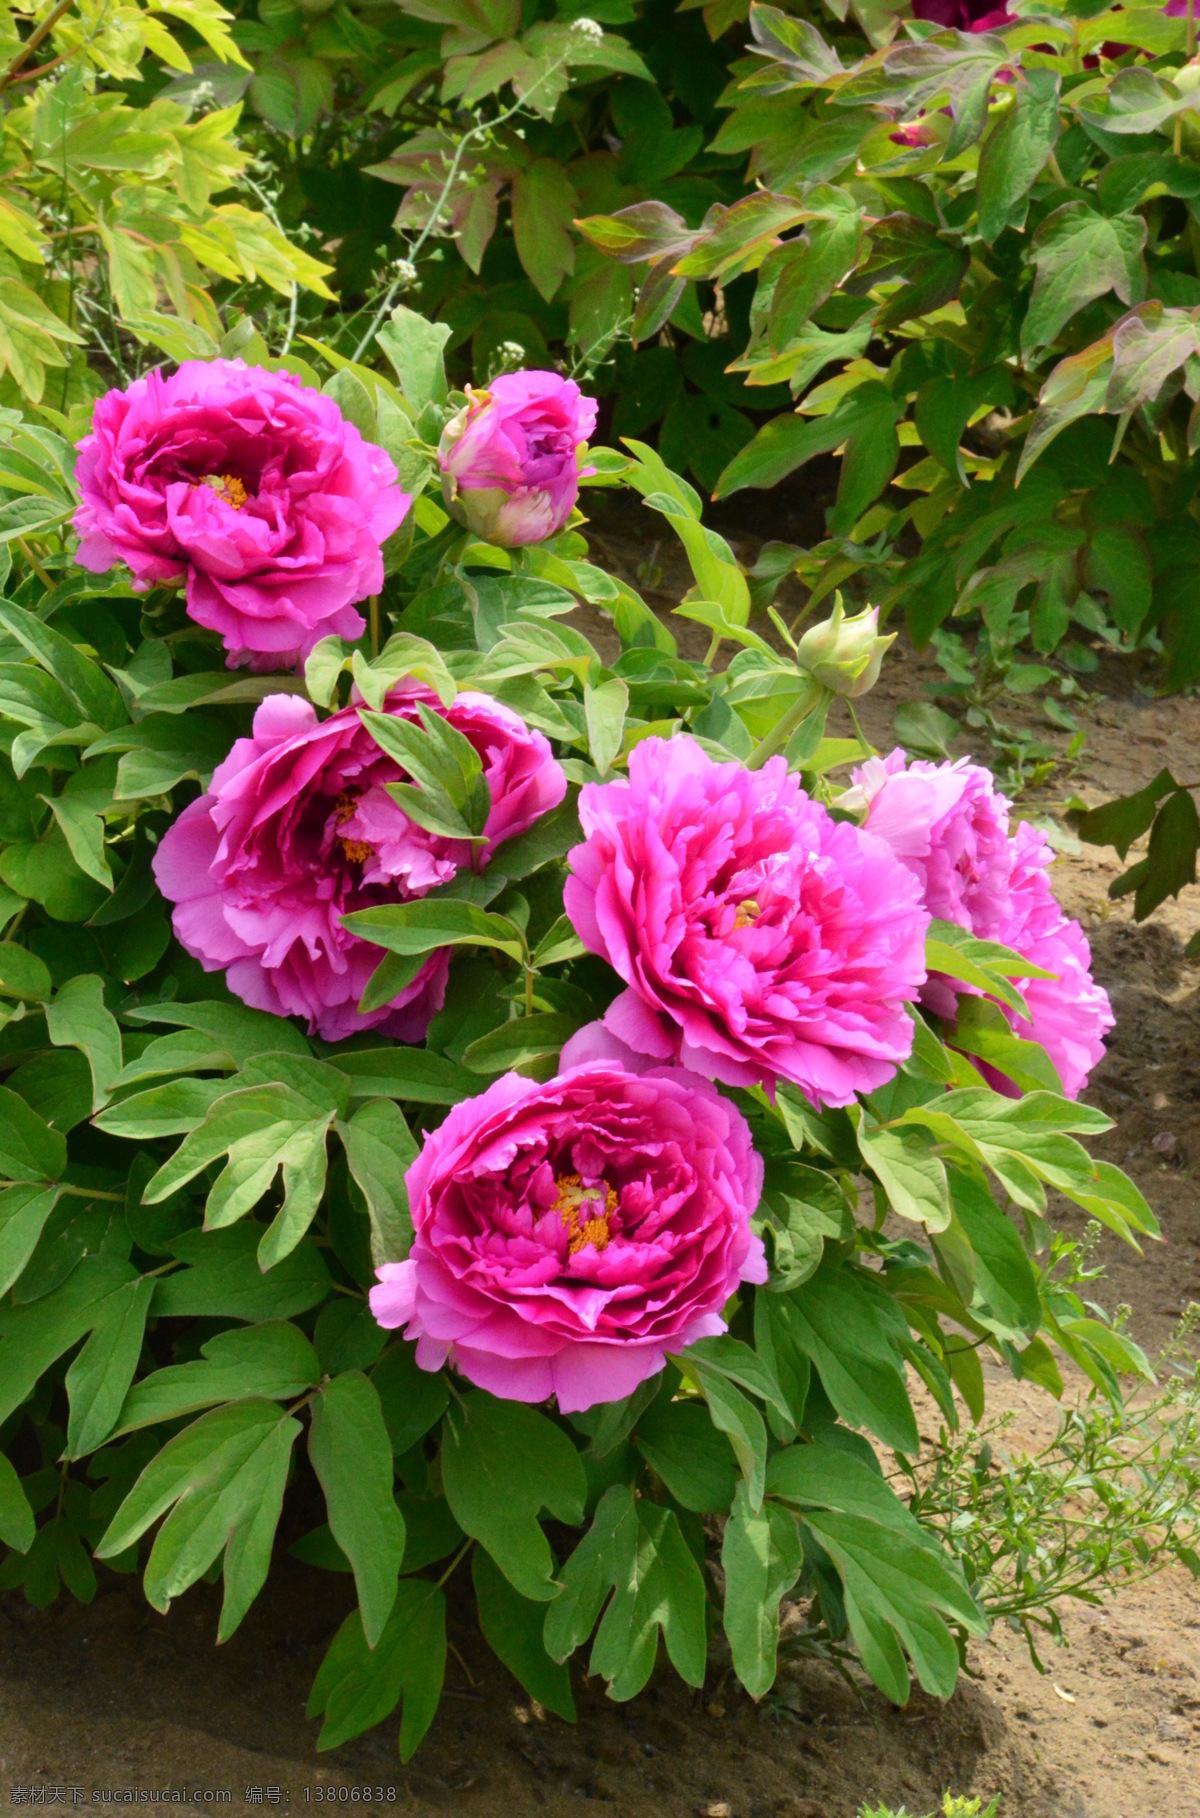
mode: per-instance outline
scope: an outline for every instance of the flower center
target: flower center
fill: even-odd
[[[490,406],[493,400],[489,391],[485,389],[478,389],[468,384],[465,389],[469,402],[469,407],[471,412],[483,410]]]
[[[211,474],[204,477],[200,483],[206,486],[227,502],[233,509],[238,510],[246,503],[248,493],[245,484],[234,474]]]
[[[753,898],[746,898],[739,904],[736,911],[733,925],[735,929],[743,929],[753,925],[761,911],[759,903]]]
[[[339,843],[347,860],[353,863],[364,863],[374,855],[374,848],[365,840],[339,837]],[[344,791],[337,797],[335,805],[335,822],[340,825],[345,823],[354,815],[357,801],[357,793],[350,791]]]
[[[616,1191],[605,1183],[585,1186],[578,1174],[556,1176],[557,1195],[553,1207],[565,1229],[569,1232],[568,1253],[573,1256],[590,1244],[598,1252],[602,1252],[610,1242],[609,1219],[618,1207]]]

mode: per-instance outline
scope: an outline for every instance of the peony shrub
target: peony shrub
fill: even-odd
[[[325,1748],[402,1709],[399,1750],[408,1759],[435,1717],[446,1663],[446,1582],[468,1560],[484,1636],[538,1704],[569,1720],[577,1668],[634,1697],[664,1652],[690,1685],[718,1658],[760,1699],[776,1676],[783,1597],[805,1601],[809,1629],[903,1703],[912,1678],[944,1697],[985,1614],[942,1541],[897,1495],[887,1463],[921,1450],[909,1381],[919,1375],[950,1425],[982,1412],[980,1349],[1053,1392],[1065,1359],[1115,1399],[1141,1353],[1060,1282],[1046,1238],[1050,1187],[1133,1241],[1156,1227],[1134,1186],[1080,1143],[1108,1121],[1076,1098],[1111,1019],[1079,933],[1053,903],[1043,845],[970,763],[928,767],[875,755],[835,717],[873,681],[887,645],[874,612],[834,615],[782,654],[752,627],[748,581],[688,487],[642,444],[588,450],[594,409],[556,374],[510,374],[483,396],[447,392],[438,331],[401,308],[386,340],[397,380],[343,363],[189,364],[102,399],[78,452],[78,545],[36,542],[0,607],[5,754],[0,761],[0,1007],[0,1582],[40,1603],[135,1568],[154,1609],[220,1575],[222,1640],[244,1619],[280,1551],[345,1576],[346,1611],[312,1688]],[[626,486],[677,528],[696,581],[678,608],[711,634],[709,659],[692,661],[631,585],[590,562],[580,486]],[[579,603],[608,621],[593,642]]]

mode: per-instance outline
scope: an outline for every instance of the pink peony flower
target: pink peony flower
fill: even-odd
[[[386,452],[364,440],[332,401],[285,371],[272,373],[237,360],[185,361],[170,379],[157,370],[98,400],[91,433],[80,442],[76,473],[82,500],[73,520],[81,539],[76,560],[93,573],[126,563],[139,590],[186,580],[187,612],[198,624],[221,634],[231,667],[247,663],[259,670],[296,666],[325,635],[359,638],[366,622],[353,606],[383,586],[382,543],[399,526],[411,503]]]
[[[1017,23],[1017,18],[1002,5],[998,7],[992,5],[989,0],[913,0],[912,11],[914,18],[975,34],[1001,29],[1007,25]]]
[[[206,793],[185,809],[161,841],[152,864],[159,887],[174,905],[173,924],[179,941],[208,971],[225,970],[229,988],[252,1007],[306,1018],[308,1029],[333,1042],[375,1026],[398,1040],[418,1041],[444,998],[448,953],[433,954],[411,983],[386,1005],[363,1015],[356,1006],[383,954],[380,948],[343,928],[340,918],[351,911],[416,898],[451,880],[460,866],[482,867],[496,843],[525,829],[563,799],[567,782],[545,738],[503,705],[482,694],[461,692],[447,710],[426,690],[407,684],[388,695],[384,710],[416,722],[418,701],[435,708],[469,739],[481,757],[492,800],[484,844],[474,857],[470,843],[433,835],[416,825],[387,793],[387,784],[406,779],[402,768],[379,748],[352,705],[319,722],[312,705],[290,693],[270,696],[256,710],[251,737],[237,740]]]
[[[917,760],[905,767],[905,753],[896,749],[885,759],[872,759],[853,774],[868,806],[865,828],[885,840],[918,881],[930,915],[968,929],[979,938],[999,942],[1055,975],[1054,979],[1018,981],[1031,1014],[1029,1022],[1002,1005],[1016,1033],[1040,1043],[1053,1061],[1068,1095],[1077,1096],[1104,1051],[1103,1037],[1114,1021],[1107,993],[1090,977],[1090,949],[1079,925],[1062,914],[1047,877],[1053,853],[1036,829],[1024,822],[1009,836],[1009,802],[996,789],[990,772],[965,758],[937,765]],[[937,1015],[953,1020],[959,994],[974,989],[934,973],[922,993],[922,1002]]]
[[[596,401],[582,396],[576,384],[551,372],[524,371],[499,376],[486,390],[469,392],[470,403],[445,426],[438,451],[445,502],[456,517],[480,540],[506,548],[544,540],[563,527],[575,506],[581,472],[578,451],[595,429]]]
[[[407,1261],[382,1266],[369,1303],[381,1326],[406,1328],[421,1368],[435,1371],[448,1360],[472,1382],[505,1399],[536,1402],[555,1394],[564,1413],[621,1398],[662,1368],[666,1354],[726,1329],[721,1310],[740,1282],[766,1280],[764,1247],[749,1225],[761,1190],[763,1169],[742,1114],[707,1083],[676,1067],[629,1072],[617,1062],[598,1060],[540,1084],[509,1073],[477,1098],[459,1103],[429,1137],[406,1177],[416,1239]]]
[[[779,757],[754,772],[712,760],[693,739],[646,739],[630,752],[628,781],[584,787],[578,807],[587,842],[572,850],[564,906],[582,942],[612,965],[628,987],[605,1013],[605,1027],[636,1051],[672,1060],[731,1085],[793,1081],[815,1104],[843,1105],[888,1080],[911,1051],[912,1027],[904,1005],[916,998],[925,977],[923,950],[927,920],[916,884],[882,841],[834,819],[806,796]]]

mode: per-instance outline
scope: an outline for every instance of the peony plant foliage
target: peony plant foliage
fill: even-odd
[[[902,1703],[912,1680],[945,1697],[986,1615],[954,1558],[894,1487],[921,1447],[912,1393],[920,1382],[950,1427],[983,1413],[982,1351],[1055,1394],[1067,1361],[1116,1401],[1142,1354],[1055,1274],[1050,1190],[1134,1242],[1157,1228],[1137,1189],[1081,1143],[1108,1121],[1077,1098],[1113,1020],[1080,931],[1054,903],[1045,844],[971,763],[913,764],[865,745],[846,701],[871,686],[887,647],[873,611],[759,635],[747,579],[689,487],[643,444],[589,449],[595,406],[557,373],[527,371],[452,395],[440,363],[444,333],[401,307],[388,325],[389,378],[321,349],[276,361],[243,333],[217,361],[153,373],[102,399],[77,451],[42,429],[33,441],[78,483],[74,533],[28,519],[0,608],[0,1067],[0,1583],[46,1605],[62,1586],[88,1600],[102,1571],[136,1572],[160,1612],[202,1578],[223,1580],[219,1640],[238,1628],[282,1551],[346,1578],[346,1609],[311,1692],[326,1749],[401,1710],[399,1752],[408,1759],[435,1718],[447,1668],[446,1599],[462,1583],[488,1643],[538,1704],[570,1720],[578,1670],[630,1699],[665,1658],[694,1687],[718,1658],[760,1699],[777,1671],[783,1599],[805,1606],[803,1625]],[[694,577],[672,627],[588,555],[586,499],[625,487],[677,532]]]

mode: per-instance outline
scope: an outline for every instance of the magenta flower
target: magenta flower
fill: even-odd
[[[996,30],[1017,22],[1016,16],[1010,13],[1004,5],[996,7],[988,0],[913,0],[912,11],[914,18],[975,34]]]
[[[896,749],[885,759],[872,759],[853,774],[868,805],[866,828],[885,840],[918,881],[929,913],[1008,947],[1056,976],[1019,982],[1032,1018],[1028,1021],[1002,1005],[1015,1032],[1044,1046],[1069,1096],[1076,1097],[1104,1051],[1103,1037],[1114,1021],[1107,993],[1090,976],[1090,950],[1079,924],[1063,915],[1047,878],[1053,852],[1034,828],[1024,822],[1009,836],[1009,805],[987,770],[964,759],[938,765],[918,760],[905,767],[905,753]],[[948,1020],[955,1018],[958,995],[973,988],[933,973],[921,994],[924,1006]]]
[[[333,401],[286,372],[271,372],[234,360],[184,362],[170,379],[155,370],[96,403],[91,433],[80,442],[76,474],[82,501],[73,520],[81,540],[75,559],[93,573],[125,563],[138,590],[185,581],[188,614],[198,623],[222,636],[230,668],[247,663],[258,671],[295,666],[328,633],[355,640],[366,627],[354,605],[383,586],[382,544],[400,524],[412,501],[398,486],[396,469],[385,451],[366,442]]]
[[[252,737],[237,740],[206,793],[184,810],[159,845],[152,867],[161,891],[174,904],[173,923],[178,940],[208,971],[223,970],[231,991],[255,1008],[305,1018],[310,1031],[332,1042],[373,1027],[401,1041],[419,1041],[444,997],[448,953],[433,954],[413,981],[386,1005],[363,1015],[356,1006],[383,954],[380,948],[343,928],[340,917],[352,911],[417,898],[453,878],[460,866],[483,867],[496,843],[525,829],[564,798],[567,781],[545,738],[507,708],[483,694],[460,693],[449,709],[439,708],[432,693],[409,684],[388,695],[384,710],[416,723],[418,701],[443,712],[480,754],[493,803],[484,829],[489,840],[473,858],[471,844],[431,834],[414,824],[386,790],[406,774],[375,742],[352,705],[319,722],[312,705],[292,694],[270,695],[255,712]]]
[[[481,1096],[455,1105],[407,1172],[407,1185],[416,1238],[407,1261],[382,1266],[369,1303],[381,1326],[406,1328],[421,1368],[435,1371],[447,1361],[477,1385],[503,1398],[534,1403],[555,1394],[564,1413],[622,1398],[662,1368],[666,1355],[726,1329],[721,1310],[740,1282],[767,1278],[762,1241],[750,1229],[764,1174],[742,1114],[707,1083],[678,1068],[651,1069],[639,1075],[613,1061],[596,1061],[539,1084],[509,1073]]]
[[[595,469],[579,467],[579,451],[594,431],[598,405],[581,394],[577,385],[551,372],[525,371],[499,376],[483,391],[468,391],[469,403],[445,426],[438,451],[444,497],[454,516],[482,541],[507,548],[544,540],[563,527],[576,503],[580,476]]]
[[[857,1093],[882,1085],[911,1051],[912,1026],[904,1004],[915,1000],[925,977],[923,950],[927,920],[916,884],[882,841],[834,819],[806,796],[779,757],[755,771],[712,760],[692,738],[646,739],[630,752],[628,780],[583,788],[578,807],[587,842],[572,850],[564,906],[582,942],[614,967],[627,987],[606,1012],[605,1027],[633,1049],[734,1085],[794,1083],[816,1104],[847,1105]]]

